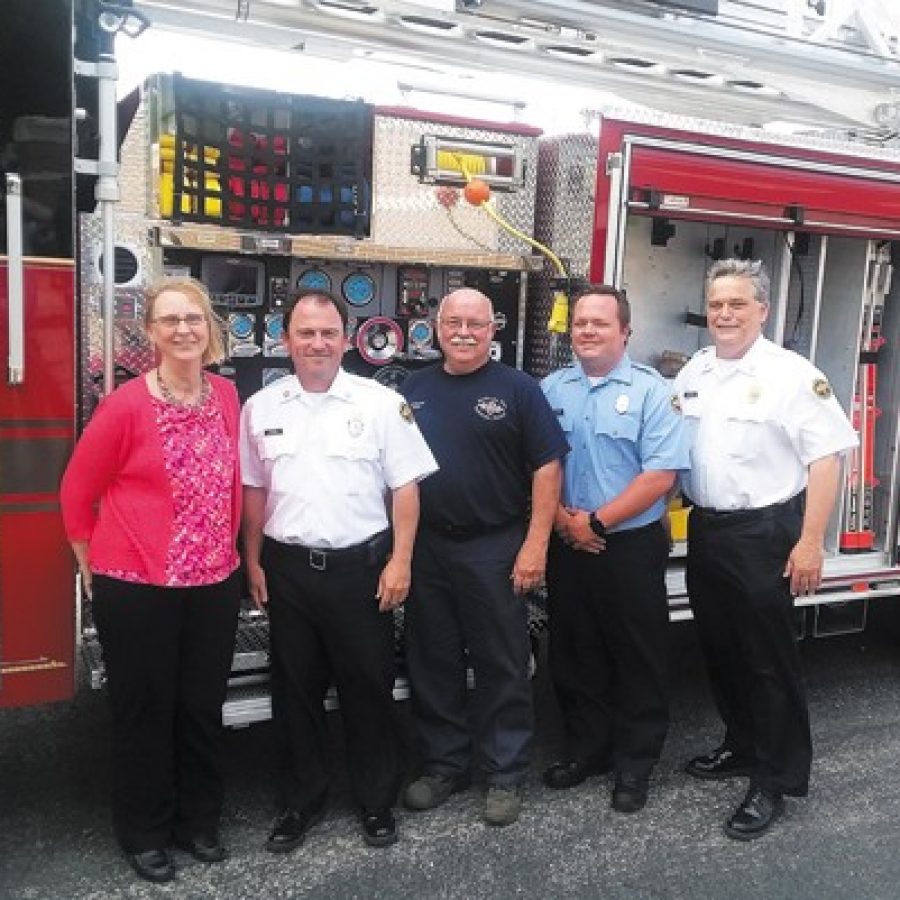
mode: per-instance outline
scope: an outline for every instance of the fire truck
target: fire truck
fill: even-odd
[[[242,399],[291,370],[281,342],[282,309],[293,289],[315,286],[342,294],[353,311],[345,367],[395,387],[412,370],[440,359],[432,317],[440,297],[457,286],[476,286],[494,299],[498,330],[491,356],[540,376],[570,360],[565,324],[567,295],[582,280],[602,281],[626,288],[633,305],[632,357],[669,376],[706,343],[702,280],[712,260],[733,256],[763,260],[774,279],[766,336],[811,358],[826,374],[861,437],[827,535],[825,581],[817,596],[797,601],[799,633],[819,636],[864,628],[869,600],[900,593],[898,468],[900,307],[892,275],[900,250],[900,150],[890,148],[890,109],[880,111],[879,145],[847,110],[818,106],[819,135],[778,136],[749,124],[764,110],[810,114],[810,92],[703,103],[702,71],[683,68],[669,112],[633,108],[590,116],[583,132],[550,135],[531,125],[295,92],[265,90],[171,74],[155,75],[116,106],[114,35],[141,33],[153,20],[189,32],[234,3],[111,4],[90,0],[13,0],[4,6],[6,57],[15,61],[0,93],[0,154],[6,203],[0,227],[0,352],[8,364],[0,389],[0,707],[64,699],[76,690],[76,646],[92,686],[102,684],[103,670],[88,603],[81,603],[59,516],[57,487],[71,448],[101,395],[154,364],[142,327],[144,287],[161,274],[190,274],[205,282],[226,330],[228,355],[219,372],[234,379]],[[598,43],[573,2],[550,30],[511,12],[534,4],[464,3],[424,15],[406,9],[440,4],[387,2],[409,53],[436,53],[434,30],[441,23],[482,44],[491,31],[491,66],[521,68],[504,39],[524,35],[535,52],[556,51],[547,76],[570,79]],[[240,725],[269,716],[267,619],[248,608],[241,617],[225,723]],[[385,22],[358,30],[364,3],[299,3],[335,41],[369,41]],[[674,541],[668,580],[671,620],[689,619],[683,566],[686,511],[675,502],[670,512]],[[491,187],[488,209],[465,202],[465,187],[474,177]],[[638,57],[631,55],[628,76],[642,97],[657,97],[659,86],[640,86]],[[222,30],[254,24],[247,1]],[[696,115],[726,108],[735,113],[727,125]],[[542,625],[540,597],[531,598],[535,631]],[[286,4],[262,4],[279,17]],[[619,85],[622,62],[607,73]]]

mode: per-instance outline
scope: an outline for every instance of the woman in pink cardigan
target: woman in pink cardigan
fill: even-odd
[[[100,404],[77,445],[62,482],[61,498],[64,522],[93,611],[102,646],[112,710],[114,763],[113,811],[116,834],[130,864],[141,877],[157,883],[173,879],[175,872],[167,847],[173,842],[203,862],[213,863],[227,856],[217,833],[223,797],[220,752],[222,739],[221,710],[231,663],[240,596],[236,539],[240,516],[240,478],[237,447],[239,408],[234,384],[202,368],[223,358],[222,336],[203,285],[190,278],[168,278],[153,286],[146,296],[145,326],[158,356],[158,367],[120,387]]]

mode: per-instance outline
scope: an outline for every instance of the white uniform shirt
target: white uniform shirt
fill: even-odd
[[[357,545],[389,527],[388,509],[389,491],[430,475],[438,467],[402,396],[375,382],[340,370],[328,392],[317,394],[305,392],[296,377],[282,378],[254,394],[242,410],[240,448],[243,484],[267,489],[264,534],[280,542],[335,549]]]
[[[826,456],[858,446],[858,437],[834,396],[823,374],[803,357],[760,337],[740,360],[718,361],[713,346],[700,351],[687,363],[675,380],[675,392],[687,429],[691,452],[691,470],[682,474],[682,484],[688,497],[700,506],[723,511],[762,507],[788,500],[806,487],[808,464]]]

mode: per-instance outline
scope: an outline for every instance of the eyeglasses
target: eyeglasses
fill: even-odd
[[[450,318],[440,318],[439,323],[443,326],[452,331],[459,331],[466,327],[471,333],[479,333],[484,331],[494,324],[493,321],[479,321],[467,320],[454,317]]]
[[[152,319],[152,323],[156,324],[166,329],[175,330],[183,322],[189,329],[197,329],[206,325],[206,317],[200,313],[191,313],[181,316],[172,314],[160,316]]]

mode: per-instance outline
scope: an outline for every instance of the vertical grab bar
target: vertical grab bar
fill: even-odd
[[[25,371],[24,332],[23,239],[22,188],[21,179],[18,174],[8,173],[6,177],[6,207],[8,274],[8,324],[9,328],[8,385],[20,385],[24,383]]]

